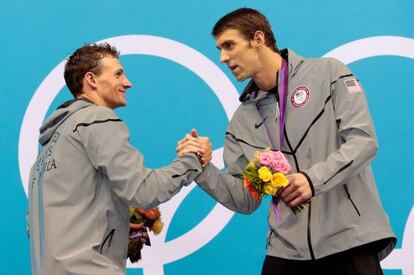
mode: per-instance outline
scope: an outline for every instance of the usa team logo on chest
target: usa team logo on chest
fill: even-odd
[[[296,107],[301,107],[305,105],[308,101],[310,97],[310,92],[308,88],[306,86],[302,85],[300,86],[298,86],[293,92],[291,96],[291,104]]]

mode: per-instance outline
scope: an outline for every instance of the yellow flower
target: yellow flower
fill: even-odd
[[[271,182],[269,182],[265,184],[263,190],[266,194],[274,196],[277,193],[278,189],[275,185],[274,187]]]
[[[248,169],[255,169],[256,167],[255,163],[252,159],[252,161],[250,161],[246,167]]]
[[[151,228],[151,231],[155,234],[153,235],[157,235],[162,231],[163,227],[163,224],[160,218],[157,218],[154,222]]]
[[[271,180],[272,185],[279,188],[282,187],[286,187],[288,185],[288,181],[286,177],[283,173],[278,172],[273,174]]]
[[[266,167],[264,166],[262,167],[258,170],[258,172],[259,178],[263,180],[264,182],[268,182],[272,180],[272,175],[271,171]]]

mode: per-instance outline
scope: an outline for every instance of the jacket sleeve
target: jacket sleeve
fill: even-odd
[[[243,185],[241,175],[243,168],[247,165],[248,161],[243,154],[239,144],[236,140],[233,135],[227,132],[226,135],[224,150],[224,157],[225,171],[221,172],[217,167],[210,163],[196,179],[196,183],[206,192],[212,196],[217,201],[229,209],[233,211],[245,214],[249,214],[255,211],[260,206],[261,200],[255,200]]]
[[[154,207],[168,200],[178,192],[183,186],[191,183],[202,170],[202,168],[195,154],[186,154],[181,156],[176,159],[168,166],[158,169],[149,169],[144,166],[144,156],[130,144],[128,130],[126,126],[116,115],[111,109],[104,110],[100,109],[98,117],[94,120],[100,123],[91,123],[86,127],[79,127],[78,129],[83,145],[92,164],[100,175],[106,178],[115,193],[124,201],[131,206],[149,209]]]
[[[310,180],[314,188],[315,195],[319,193],[324,192],[337,185],[345,183],[352,177],[358,174],[369,165],[376,155],[378,146],[374,128],[368,108],[365,93],[359,82],[352,74],[346,66],[337,60],[332,60],[331,69],[331,98],[333,105],[335,117],[338,129],[338,149],[330,153],[324,161],[317,162],[311,168],[302,171]]]

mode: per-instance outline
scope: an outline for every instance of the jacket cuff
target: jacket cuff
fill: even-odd
[[[175,164],[176,165],[178,165],[178,170],[182,172],[178,173],[177,173],[173,175],[172,174],[172,178],[180,178],[183,185],[186,186],[192,183],[195,179],[203,170],[201,163],[196,155],[196,154],[191,153],[187,153],[180,156],[176,159]]]
[[[311,189],[312,195],[312,197],[315,196],[315,191],[312,180],[310,178],[307,173],[306,173],[302,171],[300,172],[303,176],[304,175],[308,182]]]
[[[202,157],[199,153],[193,153],[197,158],[201,167],[203,168],[203,164]]]
[[[203,168],[200,174],[199,173],[195,179],[195,181],[198,185],[199,182],[206,182],[209,177],[208,175],[211,170],[212,163],[210,162],[209,164],[204,167]]]

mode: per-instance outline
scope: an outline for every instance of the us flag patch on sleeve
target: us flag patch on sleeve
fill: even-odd
[[[350,79],[344,80],[345,85],[349,93],[357,93],[362,92],[362,89],[358,82],[355,78]]]

